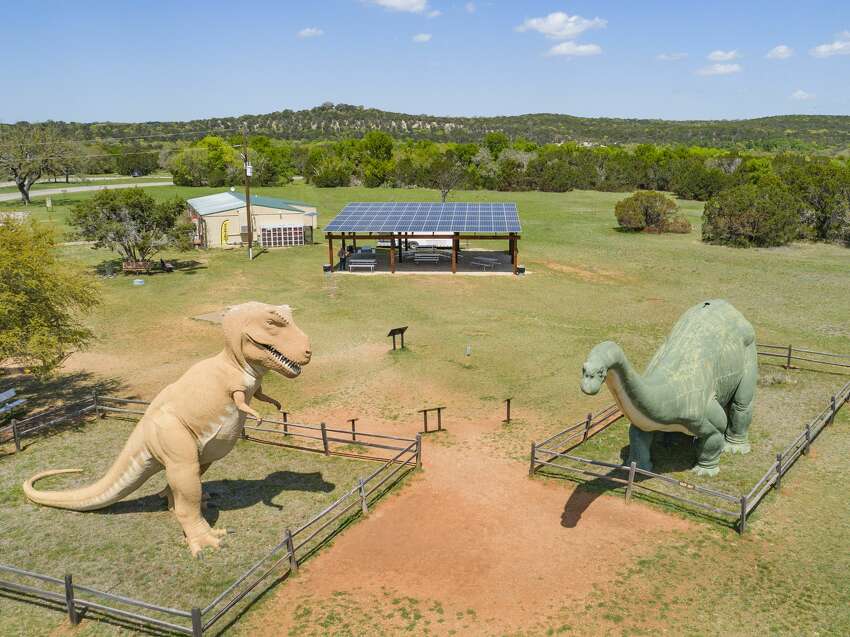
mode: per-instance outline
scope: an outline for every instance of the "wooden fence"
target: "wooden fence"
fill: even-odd
[[[625,486],[625,498],[628,503],[635,490],[673,500],[720,516],[735,524],[739,533],[745,532],[747,518],[771,489],[779,489],[782,478],[801,455],[807,455],[810,446],[825,427],[832,423],[841,407],[850,401],[850,381],[828,399],[828,404],[776,458],[775,462],[747,494],[736,495],[694,484],[638,468],[634,462],[629,465],[615,464],[581,457],[570,452],[624,417],[616,405],[610,406],[596,414],[590,414],[582,421],[566,428],[540,443],[531,442],[529,475],[533,476],[545,467],[594,477]],[[783,358],[788,369],[796,361],[843,368],[850,366],[842,362],[847,356],[785,346],[763,345],[759,344],[759,355]],[[651,478],[673,490],[663,490],[639,482],[640,477]],[[687,496],[694,493],[702,495],[708,502],[699,501]],[[602,474],[597,468],[607,469],[608,473]]]
[[[324,453],[331,454],[330,442],[351,445],[356,434],[358,446],[394,452],[390,458],[377,458],[382,463],[331,504],[295,529],[282,529],[280,541],[208,604],[187,610],[167,607],[81,585],[75,582],[71,573],[61,578],[34,572],[0,563],[0,589],[15,593],[22,599],[63,608],[72,624],[78,624],[83,613],[91,611],[136,625],[198,637],[208,631],[232,609],[271,577],[278,579],[293,573],[321,545],[336,534],[343,524],[359,516],[368,515],[370,507],[394,484],[410,471],[421,467],[421,437],[410,438],[333,428],[269,419],[247,430],[264,432],[269,437],[279,437],[283,442],[291,436],[321,441]],[[19,422],[21,435],[30,435],[47,427],[69,422],[86,413],[145,413],[132,406],[149,404],[143,401],[93,395],[90,399],[66,408],[64,417],[56,410]],[[283,426],[299,430],[286,432]]]

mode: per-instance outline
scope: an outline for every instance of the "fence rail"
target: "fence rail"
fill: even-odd
[[[590,414],[582,421],[556,433],[540,443],[531,442],[529,473],[532,477],[541,469],[545,467],[591,476],[625,486],[625,500],[629,501],[634,489],[672,499],[732,519],[741,534],[745,531],[748,516],[771,490],[780,488],[782,478],[802,455],[808,454],[809,448],[823,430],[832,423],[842,406],[850,401],[850,381],[829,398],[828,404],[776,458],[775,462],[746,494],[736,495],[679,480],[636,467],[635,462],[628,465],[611,463],[585,458],[568,452],[573,450],[623,417],[617,406],[612,405],[595,414]],[[758,344],[760,356],[784,358],[789,369],[793,361],[803,361],[844,368],[850,366],[830,359],[850,359],[850,356],[779,345]],[[686,493],[698,493],[709,499],[737,505],[735,510],[703,502],[687,497]],[[636,477],[645,477],[673,487],[677,493],[659,490],[637,481]],[[599,466],[609,470],[607,475],[591,469]],[[799,357],[794,353],[805,353],[808,357]],[[763,350],[782,350],[781,354]],[[828,360],[811,358],[817,356]]]
[[[0,590],[10,591],[26,597],[49,601],[64,607],[71,624],[79,623],[82,612],[90,610],[145,626],[200,637],[274,573],[283,578],[297,571],[300,564],[337,531],[345,520],[368,515],[370,506],[378,500],[391,479],[399,480],[407,472],[421,467],[421,435],[410,438],[354,430],[329,428],[323,423],[317,426],[274,419],[262,419],[267,423],[282,425],[281,429],[250,427],[245,428],[283,437],[296,436],[322,442],[325,453],[330,453],[329,442],[352,444],[356,435],[356,445],[398,452],[390,458],[375,458],[383,463],[333,502],[294,530],[283,529],[283,539],[205,606],[196,606],[189,610],[167,607],[74,583],[71,573],[60,578],[31,571],[0,563]],[[140,414],[145,412],[114,406],[115,404],[148,405],[146,401],[93,394],[89,399],[13,423],[16,437],[69,421],[89,412],[104,415],[111,412]],[[314,435],[288,431],[289,427],[318,433]],[[350,438],[341,438],[327,433],[346,434]],[[397,444],[372,442],[372,438]],[[248,441],[264,441],[247,437]]]

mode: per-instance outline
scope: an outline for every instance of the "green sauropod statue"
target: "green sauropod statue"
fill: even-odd
[[[595,395],[606,382],[623,414],[631,421],[629,433],[630,453],[629,461],[646,470],[652,470],[650,452],[654,431],[681,432],[698,438],[700,446],[697,464],[692,470],[699,475],[717,476],[722,451],[745,454],[749,452],[748,431],[752,418],[757,378],[757,354],[753,327],[736,308],[725,300],[708,300],[689,309],[680,318],[663,344],[657,351],[643,374],[634,369],[619,346],[609,341],[601,343],[592,349],[582,369],[581,389],[586,394]]]

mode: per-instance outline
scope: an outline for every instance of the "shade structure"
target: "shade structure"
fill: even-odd
[[[325,228],[325,233],[356,233],[397,234],[401,233],[425,235],[432,233],[437,234],[520,234],[521,228],[516,203],[465,203],[461,202],[443,203],[417,202],[357,202],[348,204]]]
[[[397,261],[404,259],[408,247],[414,244],[416,239],[451,239],[451,272],[456,274],[461,240],[507,240],[511,264],[514,273],[518,273],[518,242],[521,237],[521,227],[516,203],[453,202],[449,203],[417,202],[354,202],[346,205],[323,230],[328,243],[329,269],[333,270],[335,252],[333,248],[334,239],[341,241],[343,252],[348,241],[356,248],[358,239],[383,241],[389,248],[389,268],[394,274]],[[421,262],[440,260],[433,255],[422,255]],[[420,262],[418,253],[413,255],[414,261]],[[485,257],[480,257],[483,268]]]

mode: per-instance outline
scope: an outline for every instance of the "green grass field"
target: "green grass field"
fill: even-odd
[[[682,311],[704,298],[726,298],[755,325],[758,340],[850,354],[850,250],[839,246],[801,243],[782,248],[741,250],[705,245],[699,239],[701,203],[679,202],[695,229],[690,235],[636,235],[617,231],[612,207],[625,194],[586,192],[554,194],[477,192],[451,193],[455,201],[516,201],[524,225],[519,257],[530,273],[524,277],[377,276],[323,275],[321,267],[327,260],[326,245],[266,252],[249,264],[244,250],[167,254],[188,266],[172,274],[147,276],[145,286],[134,287],[124,275],[100,280],[103,302],[89,320],[98,337],[89,351],[73,356],[66,371],[69,384],[111,383],[119,392],[150,396],[196,360],[220,348],[218,327],[190,318],[246,299],[293,305],[297,322],[313,339],[314,360],[295,383],[269,377],[265,391],[282,399],[290,410],[343,424],[345,417],[375,418],[407,429],[420,418],[415,410],[434,404],[448,404],[447,417],[499,418],[502,398],[513,395],[515,423],[485,437],[487,452],[527,462],[528,446],[612,402],[606,390],[591,398],[579,391],[580,367],[590,349],[601,340],[616,339],[636,366],[642,369]],[[523,635],[553,634],[564,626],[594,626],[594,634],[647,635],[646,624],[661,617],[670,634],[850,634],[850,500],[847,496],[846,471],[850,442],[850,419],[846,411],[783,482],[783,494],[769,497],[753,516],[749,533],[740,539],[732,530],[694,518],[692,535],[677,534],[616,577],[616,584],[597,592],[599,604],[536,619]],[[777,449],[785,446],[847,376],[783,370],[763,365],[752,435],[755,453],[745,457],[724,457],[715,485],[739,492],[763,473]],[[317,204],[322,226],[349,200],[439,200],[434,191],[349,188],[323,190],[294,185],[256,191]],[[0,632],[21,625],[8,617],[37,617],[44,627],[62,622],[54,613],[26,609],[0,598]],[[620,424],[592,441],[595,457],[617,460],[628,437]],[[42,203],[32,205],[33,215],[67,233],[66,213],[72,203],[90,194],[54,198],[54,211],[49,221]],[[83,246],[62,247],[65,257],[93,268],[115,256]],[[395,325],[409,325],[407,351],[389,355],[386,332]],[[155,198],[199,196],[218,189],[163,187],[149,190]],[[39,454],[51,454],[55,440],[36,445],[27,469],[43,466]],[[0,490],[6,501],[17,499],[14,485]],[[155,524],[176,538],[174,527],[164,520]],[[670,472],[690,480],[686,466]],[[55,512],[33,512],[47,520]],[[235,521],[249,510],[231,512]],[[90,514],[75,515],[83,525]],[[223,475],[236,476],[233,465]]]

